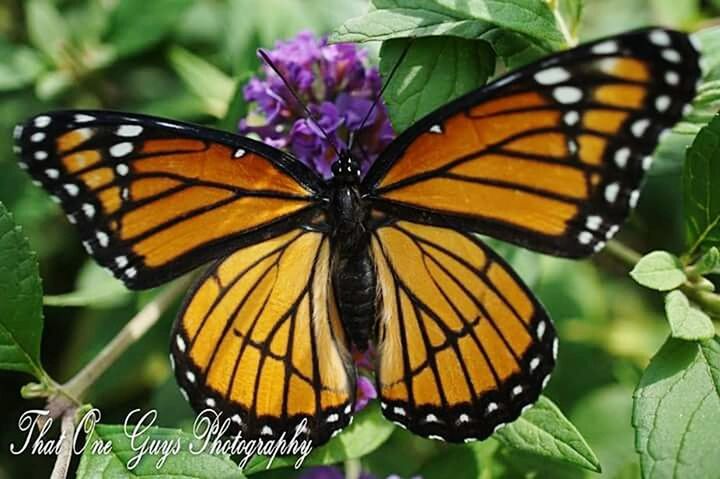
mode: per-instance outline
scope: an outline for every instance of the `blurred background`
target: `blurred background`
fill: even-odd
[[[255,51],[307,29],[322,34],[368,9],[364,0],[56,0],[0,0],[0,200],[12,211],[38,253],[45,294],[52,296],[75,292],[68,302],[76,307],[47,306],[42,350],[44,366],[55,379],[63,382],[90,360],[155,292],[131,293],[88,259],[75,232],[55,204],[17,167],[11,146],[13,124],[42,111],[66,108],[102,108],[147,113],[231,129],[245,108],[239,89],[260,66]],[[632,394],[642,370],[667,336],[668,326],[662,315],[662,297],[636,285],[628,278],[626,267],[604,252],[586,263],[559,260],[496,244],[541,298],[558,325],[561,340],[559,365],[546,392],[581,431],[603,464],[603,478],[634,478],[640,476],[631,423]],[[503,448],[491,439],[474,448],[458,448],[420,439],[397,429],[383,446],[362,460],[362,469],[382,478],[394,473],[404,477],[445,478],[451,469],[454,477],[570,477],[600,476]],[[121,423],[128,411],[136,407],[160,409],[160,426],[186,426],[194,416],[180,395],[167,362],[168,332],[175,313],[174,307],[149,334],[136,344],[96,383],[88,399],[103,410],[103,423]],[[720,0],[586,0],[581,40],[656,23],[692,31],[708,25],[707,19],[720,14]],[[680,253],[683,242],[678,164],[653,170],[639,208],[618,238],[642,253],[656,248]],[[30,378],[0,371],[0,478],[47,478],[54,458],[9,455],[9,444],[20,440],[16,423],[21,412],[44,404],[22,400],[19,390]],[[296,477],[296,471],[274,471],[260,477]]]

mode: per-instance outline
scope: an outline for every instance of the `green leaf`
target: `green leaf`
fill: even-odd
[[[705,313],[691,305],[688,299],[683,292],[676,290],[670,292],[665,299],[665,310],[670,324],[672,337],[691,341],[709,339],[715,336],[715,329],[711,320]]]
[[[707,274],[720,273],[720,250],[716,247],[712,247],[699,258],[692,268],[694,273],[701,276]]]
[[[121,281],[116,279],[106,270],[100,267],[93,261],[87,261],[81,270],[75,292],[59,295],[48,295],[44,297],[44,304],[52,306],[80,306],[102,308],[113,307],[123,303],[131,294]]]
[[[567,44],[557,25],[554,15],[547,2],[536,0],[512,0],[500,2],[495,0],[477,0],[460,2],[453,0],[373,0],[375,8],[362,16],[350,19],[334,31],[330,39],[334,42],[361,42],[436,35],[449,35],[462,37],[468,39],[484,39],[484,36],[499,28],[527,36],[532,42],[541,44],[544,49],[551,51],[563,48]]]
[[[630,276],[638,283],[648,288],[663,291],[668,291],[676,288],[682,285],[687,279],[679,259],[670,253],[663,251],[653,251],[645,256],[638,262],[630,273]]]
[[[583,0],[557,0],[549,2],[555,4],[556,17],[560,26],[566,30],[566,37],[573,39],[577,38],[578,27],[580,26],[581,19],[583,11]]]
[[[355,459],[363,457],[381,446],[391,435],[395,427],[383,417],[376,402],[367,406],[343,432],[323,446],[314,450],[302,464],[304,466],[330,464],[338,463],[350,459]],[[266,469],[268,462],[268,458],[260,456],[255,456],[244,469],[247,475]],[[268,468],[292,467],[298,459],[294,457],[277,457]]]
[[[113,10],[109,20],[108,30],[105,36],[105,41],[114,47],[115,55],[120,58],[136,54],[153,46],[164,38],[170,33],[186,11],[193,4],[192,0],[124,0],[117,3],[117,7]]]
[[[231,98],[227,106],[225,115],[218,124],[219,127],[228,131],[236,132],[240,119],[246,116],[248,109],[248,105],[244,97],[244,88],[251,75],[251,74],[241,75],[241,78],[235,82],[235,88]]]
[[[0,64],[0,91],[6,91],[18,89],[32,83],[44,69],[44,65],[40,55],[37,51],[29,47],[22,45],[13,45],[0,38],[0,56],[3,60]]]
[[[686,221],[686,230],[691,254],[698,250],[720,245],[720,160],[720,115],[717,115],[709,124],[701,130],[688,151],[683,173],[684,203],[684,209]]]
[[[486,42],[449,37],[434,37],[416,39],[406,57],[399,67],[392,81],[388,84],[384,97],[395,130],[401,132],[424,116],[453,99],[485,84],[494,71],[496,57]],[[395,65],[408,40],[392,40],[383,43],[380,54],[380,69],[385,79]]]
[[[709,471],[720,471],[720,457],[717,453],[717,433],[720,429],[720,344],[716,338],[700,343],[684,341],[670,338],[652,360],[645,372],[635,393],[633,424],[636,430],[636,449],[639,453],[644,478],[686,477],[693,478],[708,477]]]
[[[692,35],[693,40],[700,45],[701,59],[703,70],[703,81],[693,102],[691,111],[673,128],[670,134],[664,136],[654,154],[655,159],[651,173],[659,175],[679,173],[687,149],[702,127],[709,123],[720,108],[720,26],[702,30]]]
[[[238,467],[229,457],[221,455],[201,454],[191,454],[190,449],[192,443],[194,451],[201,451],[202,443],[190,435],[179,430],[154,427],[147,429],[133,444],[137,449],[144,441],[148,441],[147,447],[155,441],[167,441],[167,444],[176,445],[176,452],[169,454],[164,462],[159,463],[163,457],[162,453],[153,454],[147,453],[135,466],[133,458],[139,454],[134,448],[122,425],[111,425],[97,424],[92,434],[87,437],[85,449],[82,454],[76,477],[80,479],[99,478],[151,478],[168,477],[194,479],[240,479],[244,477]],[[110,454],[93,454],[93,446],[97,441],[112,442]],[[128,469],[127,464],[133,465],[132,471]]]
[[[205,104],[208,113],[218,118],[225,118],[230,103],[236,90],[235,82],[218,68],[203,59],[184,49],[176,46],[170,50],[169,58],[172,66],[183,81],[192,91],[202,99]]]
[[[53,3],[47,0],[28,0],[26,8],[26,15],[28,34],[34,47],[48,55],[58,66],[65,61],[64,53],[69,46],[70,41],[69,28]]]
[[[514,422],[509,424],[497,432],[492,436],[505,445],[530,453],[570,463],[595,472],[600,472],[601,468],[596,456],[587,443],[577,430],[552,401],[542,395],[536,404]]]
[[[31,374],[43,381],[46,376],[40,363],[40,347],[43,324],[41,281],[38,272],[37,259],[20,227],[15,225],[12,216],[0,202],[0,369],[20,371]]]

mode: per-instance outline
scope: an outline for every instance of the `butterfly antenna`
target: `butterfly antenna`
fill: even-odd
[[[411,46],[414,43],[415,37],[411,37],[405,46],[401,54],[390,73],[380,92],[365,115],[358,131],[362,130],[369,119],[390,83],[392,79],[407,55]],[[351,149],[353,145],[352,144],[348,147]]]
[[[333,149],[339,158],[341,155],[336,143],[324,129],[305,103],[301,99],[293,87],[289,83],[288,81],[271,59],[265,50],[259,48],[258,52],[266,63],[280,77],[284,84],[298,104],[301,106],[305,113],[307,118],[315,124],[322,133],[328,143]]]

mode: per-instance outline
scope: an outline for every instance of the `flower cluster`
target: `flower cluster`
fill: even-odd
[[[347,148],[351,137],[354,137],[352,153],[365,171],[394,136],[384,105],[379,103],[362,129],[360,125],[379,93],[381,82],[378,70],[367,65],[367,52],[351,44],[328,44],[327,38],[319,38],[308,32],[303,32],[290,41],[277,43],[276,48],[268,52],[269,57],[307,106],[322,128],[340,150]],[[303,109],[288,90],[282,80],[269,66],[264,65],[264,78],[253,77],[246,86],[244,92],[245,99],[255,105],[249,115],[239,123],[239,133],[246,135],[255,135],[266,143],[289,152],[327,178],[331,176],[331,165],[336,157],[336,152],[315,123],[307,118]]]

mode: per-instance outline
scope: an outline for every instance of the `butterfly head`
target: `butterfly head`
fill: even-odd
[[[354,159],[348,150],[342,150],[339,157],[333,164],[332,167],[333,179],[337,182],[347,184],[349,183],[354,184],[358,182],[361,174],[360,165],[358,161]]]

